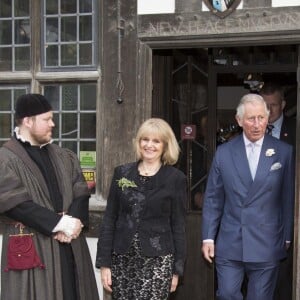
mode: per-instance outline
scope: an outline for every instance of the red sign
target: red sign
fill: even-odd
[[[182,124],[181,127],[181,139],[186,140],[184,139],[189,139],[194,140],[196,137],[196,125],[192,125]]]

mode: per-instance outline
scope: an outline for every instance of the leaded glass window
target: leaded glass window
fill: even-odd
[[[14,108],[16,99],[21,95],[29,92],[29,86],[0,86],[0,147],[5,142],[10,139],[15,126],[14,121]]]
[[[82,84],[71,84],[49,85],[44,85],[44,96],[50,101],[53,108],[55,127],[53,133],[53,138],[60,146],[68,148],[72,150],[79,155],[80,151],[96,151],[96,84],[88,83]]]
[[[65,69],[77,67],[84,68],[91,68],[95,67],[95,61],[96,57],[95,44],[97,33],[95,22],[95,1],[91,0],[44,0],[43,3],[43,54],[43,66],[48,69],[65,68]]]
[[[30,63],[31,65],[30,57],[31,51],[30,53],[31,32],[30,28],[31,24],[30,19],[30,4],[29,0],[1,0],[0,3],[0,71],[25,71],[30,70]]]

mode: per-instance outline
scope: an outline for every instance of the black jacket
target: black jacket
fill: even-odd
[[[138,162],[121,165],[115,169],[110,189],[107,206],[100,230],[96,260],[96,267],[111,267],[111,255],[113,250],[119,254],[125,254],[128,250],[131,244],[134,234],[138,232],[143,255],[152,257],[166,255],[172,253],[175,259],[173,270],[174,274],[182,275],[186,253],[185,220],[185,207],[187,199],[186,188],[186,176],[179,170],[171,166],[162,166],[156,175],[152,177],[147,183],[141,185],[138,170]],[[123,189],[118,185],[118,180],[123,177],[135,183],[137,187],[127,187]]]
[[[280,140],[287,142],[295,148],[296,136],[296,119],[284,116],[283,121],[281,128],[280,135]]]

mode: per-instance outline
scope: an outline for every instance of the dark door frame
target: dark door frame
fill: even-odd
[[[300,111],[300,45],[298,45],[298,66],[296,65],[292,66],[283,64],[265,65],[257,65],[235,66],[231,67],[225,66],[216,66],[209,60],[209,67],[208,71],[209,75],[208,80],[208,119],[209,121],[208,126],[214,133],[217,130],[215,121],[217,117],[217,89],[215,88],[217,85],[217,79],[219,74],[225,74],[242,72],[246,73],[251,72],[272,73],[278,73],[295,72],[297,77],[297,111]],[[299,210],[300,208],[299,203],[300,195],[299,197],[300,173],[300,154],[299,150],[300,146],[300,138],[298,137],[296,141],[296,173],[295,214],[295,225],[294,260],[293,299],[300,300],[300,293],[296,287],[300,279],[300,268],[299,255],[298,251],[300,242],[299,235]],[[216,139],[210,139],[208,146],[210,150],[209,153],[214,153],[214,149],[216,148]],[[297,132],[300,132],[300,117],[297,113]],[[159,46],[160,50],[163,48],[164,42],[162,41]],[[168,44],[167,48],[171,48]],[[213,58],[209,57],[210,60]]]

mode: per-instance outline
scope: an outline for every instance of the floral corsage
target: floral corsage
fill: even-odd
[[[124,177],[120,178],[122,179],[117,180],[118,185],[122,190],[123,192],[125,188],[133,187],[137,187],[137,186],[134,181],[131,181]]]
[[[275,150],[271,148],[269,149],[267,149],[265,155],[268,157],[270,157],[274,155],[275,154]]]

